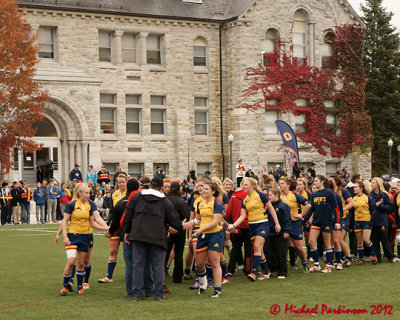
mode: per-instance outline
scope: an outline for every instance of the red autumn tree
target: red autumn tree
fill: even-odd
[[[370,118],[366,113],[364,109],[365,96],[364,91],[365,82],[362,59],[363,55],[363,29],[355,25],[344,25],[328,31],[333,34],[332,39],[333,54],[328,63],[329,68],[320,68],[308,66],[306,61],[299,61],[292,56],[293,49],[291,45],[289,55],[285,49],[285,44],[277,40],[274,53],[264,53],[264,64],[258,67],[246,69],[245,80],[249,81],[249,86],[243,93],[240,107],[255,112],[259,110],[279,110],[284,113],[291,112],[296,115],[305,115],[305,132],[298,132],[297,136],[304,142],[316,148],[320,154],[325,155],[330,151],[332,157],[341,157],[349,153],[355,146],[365,144],[371,141],[372,131]],[[327,99],[336,102],[336,107],[331,111],[336,117],[337,127],[329,126],[326,119],[328,113],[324,103]],[[296,106],[296,99],[303,99],[307,102],[306,106]],[[276,105],[270,102],[277,101]]]
[[[35,44],[36,38],[30,34],[30,27],[23,18],[23,13],[18,11],[18,7],[15,0],[1,0],[0,3],[0,154],[1,174],[8,172],[11,167],[13,162],[12,149],[15,147],[26,152],[31,152],[41,147],[31,140],[36,130],[33,127],[37,120],[42,119],[42,104],[48,99],[48,95],[41,87],[39,83],[34,81],[35,66],[38,62],[38,46]]]

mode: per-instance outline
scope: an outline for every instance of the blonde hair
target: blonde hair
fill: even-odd
[[[370,181],[366,180],[363,180],[363,182],[365,189],[366,194],[369,195],[371,193],[372,189],[372,187]]]
[[[222,185],[224,185],[228,182],[231,183],[234,188],[234,184],[232,180],[228,178],[225,178],[222,183]]]
[[[211,178],[211,181],[217,185],[219,190],[219,194],[218,198],[221,200],[223,200],[223,193],[227,193],[221,181],[218,177],[215,176]]]
[[[305,190],[307,190],[308,186],[308,183],[306,178],[298,178],[296,179],[297,183],[299,181],[303,182],[304,186],[305,186]]]
[[[380,192],[385,194],[390,197],[389,193],[386,191],[383,185],[383,181],[382,178],[378,177],[375,177],[371,179],[371,183],[374,179],[377,182],[379,190],[380,190]]]
[[[78,200],[83,191],[83,190],[85,187],[88,188],[88,185],[85,183],[77,183],[75,187],[73,192],[73,196],[72,200]]]
[[[242,182],[247,181],[249,181],[256,191],[261,192],[262,192],[262,190],[260,186],[259,185],[257,180],[249,177],[246,177],[242,179]]]

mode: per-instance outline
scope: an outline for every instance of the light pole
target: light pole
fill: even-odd
[[[391,154],[391,152],[393,144],[393,140],[391,138],[388,140],[389,154],[389,181],[391,180],[392,172]]]
[[[398,156],[398,177],[397,175],[398,179],[400,176],[400,145],[397,146]]]
[[[228,140],[230,148],[230,175],[229,175],[231,180],[233,181],[232,170],[233,170],[232,155],[232,149],[234,138],[234,137],[231,133],[228,137]]]

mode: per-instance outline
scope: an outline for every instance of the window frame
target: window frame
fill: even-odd
[[[208,55],[207,49],[208,51],[207,45],[207,41],[202,37],[198,37],[194,40],[193,45],[193,66],[196,67],[207,67],[208,65],[207,57]],[[196,48],[203,48],[204,50],[204,55],[196,55]],[[202,63],[196,63],[196,58],[200,59],[204,59],[204,62]],[[196,45],[196,41],[198,42],[202,41],[203,45]]]
[[[126,119],[125,124],[126,134],[129,135],[140,135],[142,131],[141,129],[142,115],[142,109],[140,108],[130,107],[126,107],[126,111],[125,109],[126,115]],[[137,122],[133,121],[128,121],[128,111],[137,111],[138,113],[138,118]],[[133,132],[135,133],[129,132],[128,131],[128,125],[131,124],[137,124],[138,130],[138,132]]]
[[[52,26],[42,25],[43,26],[39,26],[39,34],[37,39],[38,47],[39,47],[38,54],[38,58],[48,60],[56,60],[56,46],[57,32],[57,28],[56,26]],[[49,43],[39,42],[40,34],[40,29],[50,29],[52,39],[52,43]],[[52,57],[41,57],[41,52],[45,52],[47,53],[50,51],[41,51],[42,48],[40,47],[43,45],[48,45],[52,46],[52,51],[49,52],[52,54]]]
[[[99,62],[104,63],[113,63],[113,31],[107,30],[99,30],[98,33],[98,46]],[[108,34],[109,38],[109,47],[105,47],[101,46],[100,34]],[[101,49],[105,49],[109,50],[109,59],[106,60],[102,59],[101,52],[100,54]]]
[[[194,112],[194,117],[195,131],[195,135],[198,136],[208,136],[209,132],[209,124],[208,126],[209,121],[209,117],[208,110],[200,109],[195,109]],[[196,113],[204,113],[205,115],[205,123],[200,123],[196,122]],[[205,126],[205,133],[197,131],[198,126]]]
[[[149,34],[146,39],[146,63],[150,65],[161,66],[163,65],[163,35],[157,34]],[[148,49],[149,45],[148,41],[150,40],[148,39],[153,37],[157,37],[158,39],[159,51],[154,50],[150,50]],[[155,63],[149,62],[149,56],[149,52],[159,52],[159,63]],[[150,58],[150,59],[154,59],[155,58]]]
[[[272,109],[268,110],[265,110],[264,121],[265,127],[264,125],[265,130],[265,134],[270,135],[279,135],[279,130],[277,126],[276,125],[275,121],[281,119],[281,113],[279,109]],[[270,132],[267,131],[268,124],[272,124],[271,122],[267,122],[266,120],[268,111],[269,112],[276,112],[277,116],[277,119],[273,122],[274,128],[275,126],[275,131],[274,133]]]
[[[116,135],[116,107],[102,106],[100,108],[100,130],[102,135]],[[111,123],[111,121],[106,121],[108,122],[102,121],[101,116],[103,110],[112,110],[113,119],[112,124],[113,122],[113,132],[107,133],[103,132],[106,130],[102,128],[105,124],[106,123]]]
[[[133,172],[129,169],[130,165],[139,165],[140,167],[140,176],[143,177],[144,175],[144,163],[129,162],[128,165],[128,174],[131,178],[132,177],[138,178],[138,176],[135,176],[136,172]]]
[[[128,32],[124,32],[121,37],[121,55],[122,63],[127,64],[137,64],[138,60],[138,47],[137,34]],[[132,36],[134,39],[134,49],[130,48],[124,48],[124,36]],[[124,61],[124,51],[129,51],[127,50],[131,51],[134,50],[134,62],[126,61]]]
[[[153,135],[165,135],[166,133],[166,109],[157,108],[153,108],[151,109],[150,120],[150,134]],[[163,118],[163,122],[153,122],[152,117],[152,113],[155,111],[161,111],[162,113]],[[159,124],[162,123],[163,127],[163,132],[161,133],[153,133],[153,124]]]

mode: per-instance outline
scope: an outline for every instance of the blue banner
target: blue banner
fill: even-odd
[[[291,172],[295,162],[298,162],[300,165],[300,160],[298,150],[297,139],[295,134],[293,130],[288,123],[284,122],[286,121],[277,120],[275,122],[278,128],[281,135],[286,152],[287,156],[287,160],[289,167],[289,168]]]

